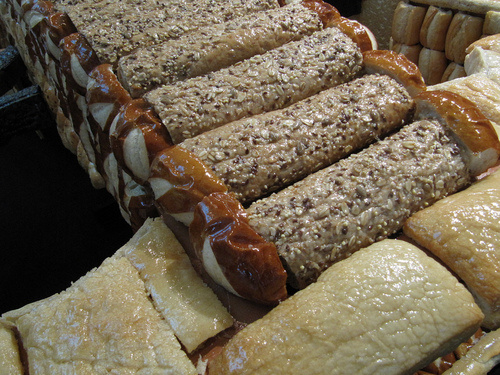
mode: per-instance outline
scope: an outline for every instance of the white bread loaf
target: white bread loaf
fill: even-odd
[[[251,324],[241,331],[223,348],[222,353],[209,364],[210,374],[390,374],[411,373],[439,356],[452,350],[475,332],[482,319],[482,314],[465,288],[443,267],[408,242],[395,240],[385,240],[358,252],[349,258],[334,265],[319,277],[318,281],[283,302],[263,318]]]
[[[16,326],[27,354],[29,365],[29,372],[35,374],[104,374],[112,371],[178,374],[196,374],[195,368],[181,348],[170,327],[153,307],[148,297],[137,271],[126,258],[108,258],[103,264],[75,282],[70,288],[56,295],[17,311],[6,313],[2,317]]]
[[[463,280],[471,291],[485,314],[483,326],[492,329],[500,327],[500,279],[498,275],[500,264],[500,173],[499,170],[469,188],[439,201],[430,207],[413,215],[406,223],[404,229],[404,233],[429,250],[439,258]]]

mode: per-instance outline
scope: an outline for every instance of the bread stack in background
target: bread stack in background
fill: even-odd
[[[470,0],[464,1],[429,0],[405,1],[377,1],[365,0],[362,4],[362,11],[358,18],[372,29],[378,38],[380,45],[404,54],[412,61],[418,64],[427,84],[431,85],[466,75],[464,65],[467,46],[486,35],[493,35],[500,32],[500,4],[495,1],[480,1]],[[386,9],[394,9],[394,13],[387,13]]]

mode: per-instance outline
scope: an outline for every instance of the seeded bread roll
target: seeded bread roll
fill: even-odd
[[[500,207],[498,203],[500,199],[500,171],[497,171],[465,190],[453,195],[414,215],[406,223],[404,229],[407,235],[429,250],[439,258],[463,280],[471,291],[485,315],[483,326],[490,329],[496,329],[500,327],[500,279],[497,272],[500,267]]]
[[[387,240],[362,250],[349,259],[333,266],[323,274],[317,282],[283,302],[263,318],[251,324],[235,335],[223,349],[219,356],[209,363],[209,374],[411,374],[438,356],[445,354],[472,335],[481,322],[482,314],[465,288],[443,267],[415,247],[403,241]]]
[[[196,30],[202,27],[223,22],[247,14],[279,7],[278,2],[273,0],[253,0],[249,1],[235,0],[228,2],[215,2],[210,0],[190,1],[174,1],[164,0],[160,1],[128,2],[114,0],[105,2],[85,2],[62,1],[57,4],[57,8],[68,13],[77,28],[89,41],[103,63],[108,63],[116,66],[120,57],[129,54],[138,48],[161,43],[167,40],[177,38],[182,35]],[[120,18],[120,22],[115,21]]]
[[[468,167],[460,155],[460,148],[452,138],[451,132],[438,122],[424,120],[407,125],[397,133],[360,152],[340,161],[269,197],[254,202],[247,210],[250,224],[267,240],[276,244],[280,257],[284,260],[292,285],[302,288],[312,282],[330,265],[347,257],[359,249],[387,237],[401,229],[406,219],[413,213],[449,194],[465,187],[471,182]]]
[[[185,217],[199,201],[196,197],[206,195],[206,178],[219,181],[213,188],[220,192],[223,185],[242,202],[248,202],[300,179],[315,171],[328,165],[375,140],[379,137],[401,126],[412,113],[413,102],[403,86],[387,76],[368,75],[348,83],[320,93],[283,110],[271,112],[232,123],[185,141],[173,148],[165,150],[153,163],[151,177],[149,181],[160,209],[190,223],[190,216]],[[195,170],[189,165],[199,165],[198,170],[208,170],[194,175],[187,171]],[[193,158],[177,155],[176,149],[184,150],[184,154],[192,154]],[[185,207],[179,207],[179,196],[184,196]],[[192,191],[186,192],[188,185]]]
[[[145,95],[145,99],[152,104],[170,133],[173,141],[177,143],[230,122],[249,116],[285,107],[325,89],[353,79],[361,69],[362,57],[358,47],[344,34],[336,28],[327,28],[302,39],[253,57],[238,64],[201,77],[197,77],[174,85],[164,86]]]
[[[371,30],[359,22],[345,17],[338,17],[331,21],[331,25],[337,27],[344,33],[350,37],[358,46],[363,53],[369,51],[378,49],[378,43],[375,36]]]
[[[260,54],[294,40],[298,40],[323,28],[323,23],[318,13],[308,8],[306,2],[293,4],[263,12],[252,14],[223,23],[198,30],[175,40],[146,48],[142,48],[127,56],[120,59],[118,67],[118,77],[126,89],[130,92],[133,97],[138,97],[159,86],[198,76],[227,67],[255,55]]]

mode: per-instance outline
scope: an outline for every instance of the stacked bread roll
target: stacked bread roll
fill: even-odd
[[[88,1],[1,0],[2,24],[21,52],[34,80],[41,85],[54,113],[63,143],[75,153],[96,187],[106,187],[137,234],[118,254],[58,296],[3,315],[1,329],[6,348],[11,348],[13,332],[23,343],[31,371],[63,373],[75,367],[98,373],[123,367],[145,372],[196,373],[185,353],[201,354],[200,347],[234,323],[215,296],[205,290],[173,238],[159,240],[147,233],[164,230],[161,218],[181,222],[191,260],[208,283],[214,282],[233,295],[269,306],[272,314],[235,336],[220,353],[210,351],[209,373],[224,373],[237,369],[244,373],[331,373],[337,365],[339,372],[396,373],[420,369],[471,336],[485,320],[487,328],[495,329],[496,300],[483,296],[465,276],[476,300],[440,265],[405,242],[385,241],[369,250],[365,247],[397,234],[411,215],[466,187],[498,162],[500,143],[490,122],[471,101],[445,90],[425,91],[432,77],[426,67],[439,68],[435,60],[422,64],[436,51],[444,56],[443,66],[454,73],[438,73],[452,79],[462,74],[448,63],[465,64],[466,47],[484,33],[494,33],[496,13],[486,6],[473,10],[482,17],[472,16],[462,8],[401,2],[394,10],[393,47],[404,54],[378,50],[374,35],[360,23],[341,16],[333,7],[319,0],[305,0],[286,5],[273,1],[143,1]],[[81,323],[72,310],[88,310],[92,328],[110,321],[94,346],[79,346],[73,355],[60,348],[62,322],[48,322],[40,335],[33,326],[54,313],[78,331]],[[131,330],[115,320],[122,296],[135,296],[123,306],[124,318],[143,335],[134,344]],[[356,363],[355,354],[345,355],[353,345],[365,351],[364,360]],[[337,327],[349,333],[354,326],[363,327],[354,336],[336,332]],[[358,306],[360,314],[349,321],[350,308]],[[297,347],[303,336],[311,338],[309,346]],[[446,30],[447,37],[439,41],[435,29]],[[166,260],[162,248],[178,249]],[[282,363],[277,360],[282,347],[288,354]],[[86,301],[82,290],[97,297]],[[480,33],[464,32],[472,24]],[[321,310],[313,323],[308,318]],[[334,343],[347,337],[346,345]],[[286,330],[279,326],[290,319]],[[80,332],[71,332],[76,341]],[[300,288],[296,296],[287,295]]]
[[[422,0],[414,2],[401,1],[397,4],[392,21],[390,48],[404,54],[418,65],[427,84],[431,85],[461,77],[466,75],[464,65],[467,47],[471,44],[485,35],[492,35],[500,32],[500,23],[498,23],[500,7],[496,2],[464,1],[459,2]]]

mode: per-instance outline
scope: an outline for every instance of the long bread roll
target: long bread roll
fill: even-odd
[[[242,118],[285,107],[325,89],[352,80],[362,69],[362,56],[358,47],[342,32],[335,28],[328,28],[311,35],[256,56],[232,66],[204,76],[198,77],[172,85],[163,86],[146,94],[145,99],[152,104],[170,133],[173,141],[177,143],[212,129]]]
[[[160,207],[188,224],[185,220],[186,215],[192,212],[198,200],[195,191],[202,191],[211,180],[222,181],[214,185],[214,191],[231,191],[242,202],[248,202],[300,179],[315,171],[328,165],[375,140],[379,137],[401,126],[412,113],[413,101],[401,85],[387,76],[369,75],[332,89],[328,90],[280,111],[271,112],[232,123],[183,142],[160,153],[153,164],[149,181]],[[196,170],[206,170],[202,173],[194,174],[194,165],[200,165]],[[191,191],[187,191],[186,182],[192,180]],[[172,198],[184,195],[185,199]],[[214,144],[214,139],[218,140],[219,144]]]
[[[56,3],[56,8],[67,13],[79,31],[87,38],[99,57],[102,63],[108,63],[116,66],[120,57],[129,54],[138,48],[161,43],[166,40],[175,38],[204,26],[220,23],[246,14],[280,7],[276,0],[253,0],[249,1],[233,0],[226,2],[216,2],[209,0],[203,0],[192,2],[163,0],[159,1],[124,2],[117,0],[103,2],[83,1],[76,2],[64,0]]]
[[[275,245],[288,273],[289,282],[300,289],[311,283],[330,265],[349,256],[361,248],[391,235],[400,230],[408,217],[436,201],[469,185],[473,177],[482,173],[497,162],[500,151],[500,143],[490,123],[471,102],[452,93],[434,91],[420,94],[416,97],[418,105],[418,115],[425,118],[403,127],[400,131],[373,145],[332,165],[277,193],[254,202],[247,209],[239,208],[251,227],[266,240]],[[218,243],[212,240],[220,234],[222,222],[219,218],[228,216],[228,211],[221,212],[221,201],[236,201],[227,193],[214,193],[203,199],[196,209],[190,230],[192,241],[199,254],[210,253],[218,260],[224,261],[219,249],[229,243],[222,240]],[[238,270],[223,267],[225,277]],[[233,258],[237,258],[240,249],[235,248]]]
[[[335,18],[340,16],[334,8],[320,0],[316,1],[309,1],[293,4],[263,12],[255,13],[220,24],[201,29],[175,40],[145,48],[140,49],[120,59],[118,67],[118,75],[125,88],[130,92],[133,97],[138,97],[158,86],[201,75],[227,67],[243,60],[311,34],[322,29],[324,24],[330,22],[330,18]],[[327,17],[322,19],[321,15],[326,13]]]
[[[209,374],[410,374],[440,355],[444,355],[472,335],[481,322],[482,314],[465,288],[443,267],[415,247],[403,241],[387,240],[362,250],[349,259],[333,266],[321,276],[317,282],[286,300],[261,319],[249,325],[233,337],[218,356],[209,365]]]

